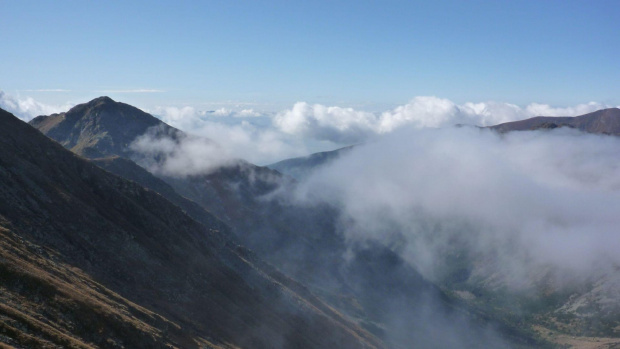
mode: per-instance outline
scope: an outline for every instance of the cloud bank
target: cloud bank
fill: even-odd
[[[164,127],[152,127],[145,134],[136,138],[128,147],[135,152],[134,160],[154,174],[176,177],[181,177],[200,174],[207,174],[221,167],[232,163],[233,159],[229,151],[210,140],[205,138],[188,135],[170,134]]]
[[[321,140],[325,140],[341,144],[349,144],[363,142],[374,136],[389,133],[404,127],[419,128],[437,128],[460,124],[486,126],[542,115],[549,116],[576,116],[608,107],[602,104],[593,102],[566,108],[555,108],[545,104],[534,103],[522,108],[514,104],[498,102],[468,103],[458,105],[447,99],[421,96],[413,98],[409,103],[381,113],[373,113],[335,106],[329,107],[318,104],[310,105],[304,102],[296,103],[291,109],[278,113],[274,119],[274,126],[284,133]]]
[[[61,112],[69,110],[74,105],[69,103],[62,105],[50,105],[41,103],[35,100],[31,97],[19,98],[8,95],[2,91],[0,91],[0,108],[4,109],[12,113],[19,118],[25,121],[28,121],[39,115],[47,115]]]
[[[272,163],[285,158],[305,155],[312,151],[308,146],[307,140],[280,131],[272,126],[272,115],[259,113],[251,109],[244,109],[239,111],[223,108],[211,112],[197,110],[192,107],[158,107],[149,111],[170,125],[193,135],[210,139],[219,144],[234,157],[241,158],[260,165]]]
[[[508,285],[513,289],[528,288],[547,277],[543,272],[552,270],[558,282],[582,280],[620,264],[620,235],[617,231],[620,221],[620,142],[617,137],[585,134],[571,129],[560,129],[551,131],[519,132],[499,135],[491,131],[465,127],[442,129],[405,129],[368,144],[357,147],[337,161],[315,173],[299,189],[297,198],[303,202],[327,201],[342,209],[340,229],[350,241],[376,240],[392,248],[429,278],[441,281],[451,257],[458,256],[471,266],[470,280]]]
[[[449,100],[435,97],[415,97],[409,103],[381,113],[377,113],[336,106],[312,105],[305,102],[298,102],[289,109],[274,114],[258,112],[252,109],[235,110],[223,108],[212,111],[199,111],[192,107],[158,107],[149,111],[171,125],[192,134],[209,138],[220,144],[236,156],[260,164],[268,164],[287,158],[306,155],[313,152],[329,150],[348,145],[367,142],[387,134],[406,128],[416,129],[445,127],[460,124],[486,126],[523,119],[539,115],[556,116],[575,116],[601,109],[609,106],[593,102],[569,107],[557,108],[544,104],[533,103],[523,108],[513,104],[500,102],[466,103],[459,105]]]

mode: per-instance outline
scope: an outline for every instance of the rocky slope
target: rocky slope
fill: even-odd
[[[2,305],[0,309],[0,341],[16,347],[270,347],[377,347],[381,344],[366,332],[348,321],[316,298],[303,287],[274,270],[245,249],[233,243],[217,229],[196,222],[158,194],[134,183],[111,174],[67,151],[9,113],[0,110],[0,270]]]

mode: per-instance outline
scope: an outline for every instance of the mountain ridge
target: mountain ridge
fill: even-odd
[[[520,131],[533,130],[543,128],[551,128],[567,126],[575,128],[585,132],[592,133],[620,136],[620,108],[608,108],[599,110],[589,113],[573,117],[558,117],[538,116],[523,120],[504,123],[488,127],[501,133],[516,131]]]
[[[7,112],[0,110],[0,238],[2,294],[6,302],[1,310],[0,325],[11,333],[7,340],[0,335],[0,340],[13,345],[47,345],[81,347],[97,346],[108,347],[230,347],[271,347],[275,342],[287,346],[301,345],[311,347],[340,346],[355,348],[362,346],[382,347],[379,341],[332,310],[298,284],[261,261],[249,251],[231,242],[223,233],[196,222],[158,194],[103,170],[70,152]],[[108,303],[104,309],[98,299]]]

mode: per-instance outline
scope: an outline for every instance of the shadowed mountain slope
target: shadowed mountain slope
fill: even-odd
[[[305,288],[282,275],[230,240],[216,229],[196,222],[158,194],[107,172],[65,150],[7,112],[0,110],[0,271],[2,304],[0,308],[0,341],[19,347],[218,347],[375,347],[380,345],[372,336],[347,321],[308,292]]]
[[[561,127],[572,127],[588,133],[594,133],[614,135],[620,135],[620,109],[616,108],[610,108],[601,110],[575,117],[551,117],[539,116],[524,120],[509,122],[489,127],[499,132],[522,131],[540,129],[545,129]]]

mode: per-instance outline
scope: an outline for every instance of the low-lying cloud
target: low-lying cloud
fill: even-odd
[[[223,108],[209,112],[196,110],[192,107],[158,107],[151,111],[169,125],[173,126],[193,135],[210,139],[219,144],[234,157],[241,158],[260,165],[272,163],[285,158],[307,155],[313,148],[309,148],[307,140],[280,131],[272,126],[272,115],[259,113],[251,109],[245,109],[238,111]],[[335,145],[327,145],[328,149]]]
[[[555,108],[545,104],[533,103],[523,108],[513,104],[500,102],[468,103],[458,105],[449,100],[435,97],[415,97],[409,103],[381,113],[375,113],[351,108],[298,102],[290,109],[275,113],[263,113],[250,109],[237,110],[222,108],[212,111],[200,111],[192,107],[158,107],[150,111],[168,124],[195,135],[209,138],[220,144],[236,156],[260,164],[267,164],[287,158],[306,155],[312,152],[329,150],[348,145],[367,142],[404,128],[438,128],[451,126],[458,124],[486,126],[523,119],[538,115],[556,116],[560,115],[571,116],[582,115],[608,106],[595,102],[562,108]]]
[[[74,105],[69,103],[62,105],[49,105],[37,101],[31,97],[20,98],[8,95],[2,91],[0,91],[0,108],[9,111],[19,118],[25,121],[28,121],[39,115],[47,115],[66,111]]]
[[[154,174],[176,177],[181,177],[200,174],[207,174],[223,166],[229,165],[234,161],[229,151],[208,139],[189,135],[180,136],[175,134],[169,134],[161,127],[150,128],[147,133],[137,138],[128,146],[135,154],[134,160]]]
[[[350,241],[377,240],[391,247],[430,278],[439,279],[450,255],[471,256],[472,278],[484,279],[494,277],[498,284],[509,285],[513,288],[529,287],[545,275],[543,271],[554,270],[558,278],[583,279],[594,274],[601,265],[620,265],[620,235],[616,232],[620,222],[620,141],[617,137],[586,134],[570,129],[559,129],[551,131],[517,132],[501,135],[489,130],[464,127],[443,129],[407,129],[385,137],[375,142],[357,147],[337,161],[315,173],[299,188],[298,197],[303,201],[327,201],[342,208],[340,229]]]
[[[451,126],[458,124],[486,126],[542,115],[549,116],[574,116],[583,114],[607,107],[601,104],[593,102],[565,108],[555,108],[545,104],[534,103],[522,108],[514,104],[498,102],[468,103],[458,105],[449,100],[435,97],[421,96],[412,99],[409,103],[381,113],[373,113],[334,106],[329,107],[318,104],[310,105],[304,102],[296,103],[291,109],[278,113],[274,119],[274,126],[284,133],[342,144],[350,144],[363,142],[374,136],[390,133],[403,127],[422,128],[435,128]]]

